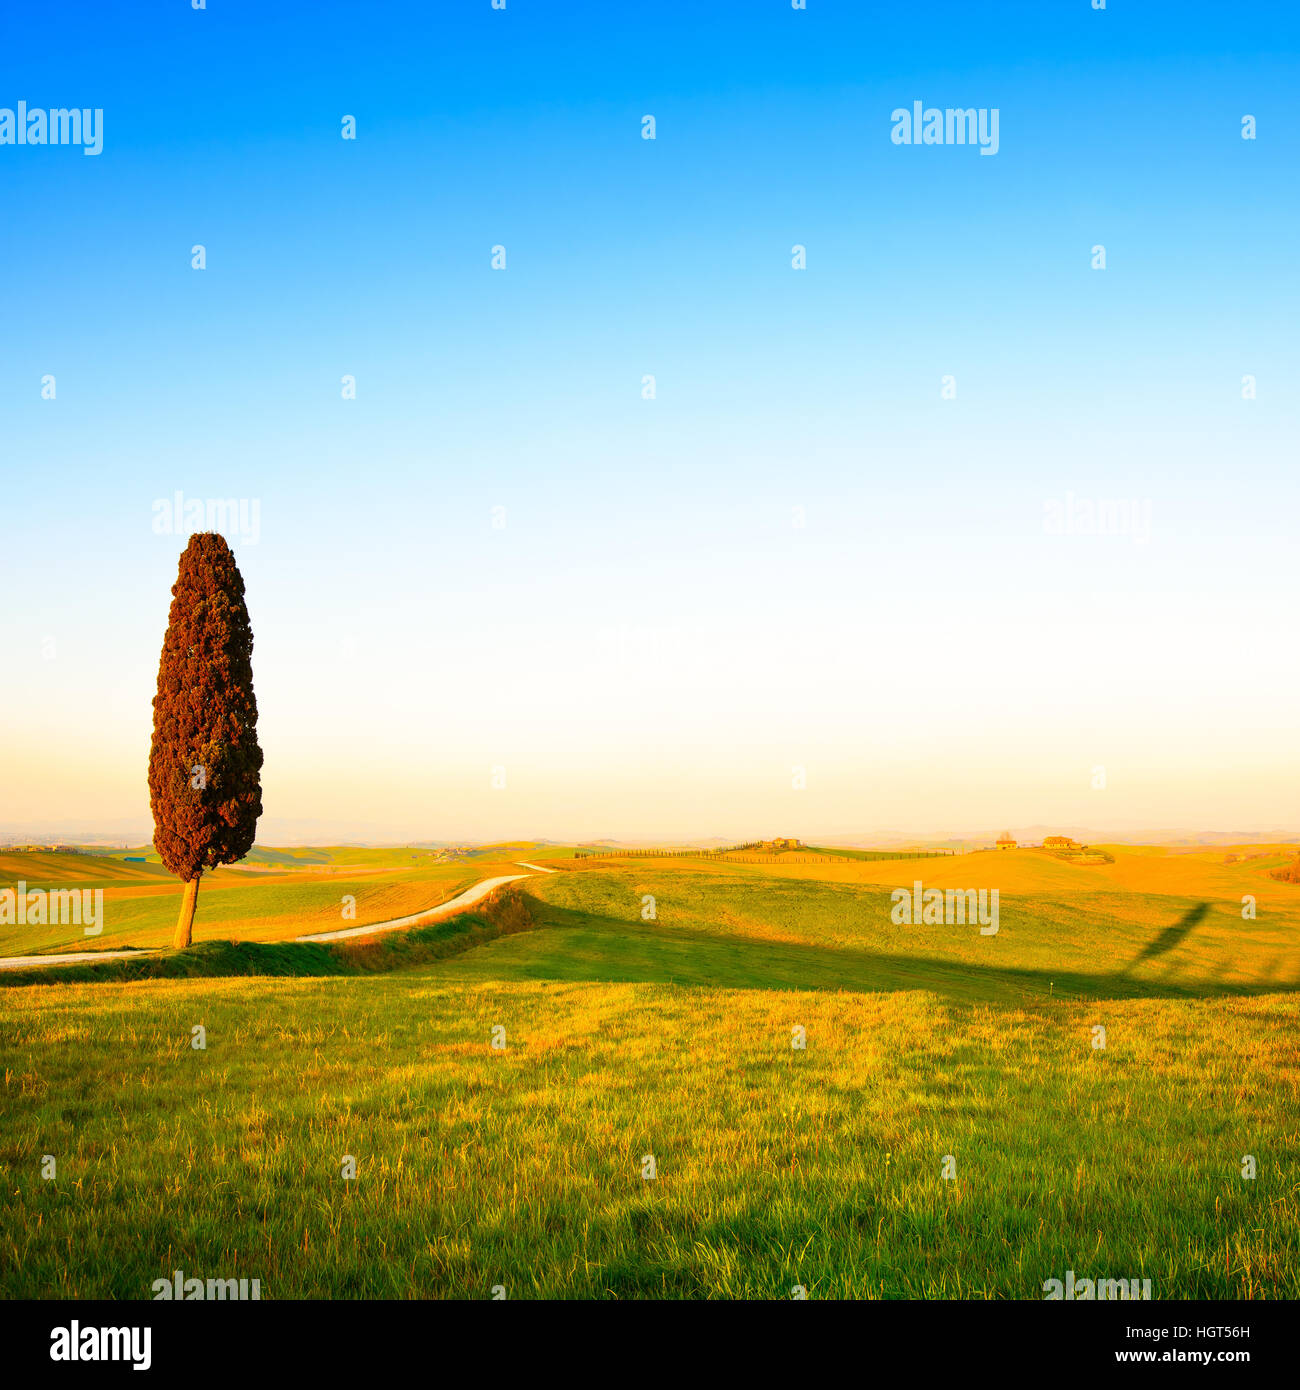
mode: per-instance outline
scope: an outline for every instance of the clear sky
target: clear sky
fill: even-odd
[[[0,107],[103,109],[103,151],[0,144],[0,459],[4,477],[0,825],[148,825],[146,766],[157,663],[182,536],[155,533],[155,500],[233,498],[257,504],[258,534],[230,534],[248,589],[264,769],[264,843],[279,837],[445,838],[820,834],[1061,824],[1257,829],[1300,826],[1296,518],[1300,513],[1300,14],[1293,5],[1064,0],[880,5],[838,0],[659,3],[257,4],[210,0],[208,6],[7,5],[0,21]],[[894,143],[892,113],[914,104],[999,111],[999,148]],[[1116,534],[1087,534],[1089,507],[1118,517]]]

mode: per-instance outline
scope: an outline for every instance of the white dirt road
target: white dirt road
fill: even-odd
[[[294,937],[295,942],[310,943],[329,942],[406,928],[452,915],[466,909],[482,899],[499,886],[531,876],[527,874],[493,877],[480,881],[448,901],[426,910],[399,918],[336,931]],[[155,950],[118,950],[112,951],[28,955],[0,958],[0,969],[24,969],[36,966],[83,963],[159,955]],[[544,866],[519,862],[519,867],[542,873],[557,872]]]

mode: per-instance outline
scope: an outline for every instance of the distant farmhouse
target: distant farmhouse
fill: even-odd
[[[1043,847],[1048,850],[1077,850],[1081,847],[1071,838],[1063,836],[1046,836],[1043,842]]]
[[[800,840],[792,838],[777,838],[772,840],[762,841],[760,846],[761,850],[768,852],[778,852],[802,849],[803,845]]]
[[[1009,831],[1004,831],[1002,835],[998,837],[996,844],[998,850],[1008,850],[1017,848],[1017,841],[1011,836]]]

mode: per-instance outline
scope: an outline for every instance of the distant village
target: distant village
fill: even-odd
[[[997,850],[1007,850],[1019,848],[1040,848],[1051,851],[1077,852],[1085,848],[1071,838],[1064,836],[1048,836],[1039,844],[1026,843],[1021,845],[1011,836],[1009,831],[1005,831],[997,838],[996,845]]]

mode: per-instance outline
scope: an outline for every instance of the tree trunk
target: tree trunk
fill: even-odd
[[[196,874],[194,878],[185,883],[182,897],[180,910],[173,940],[173,949],[183,949],[191,946],[193,921],[195,915],[200,876]]]

